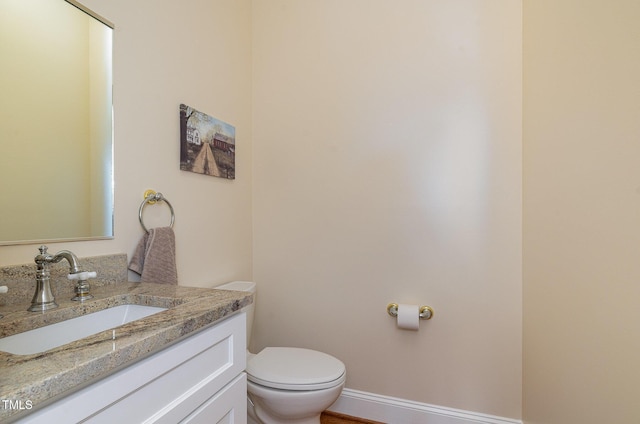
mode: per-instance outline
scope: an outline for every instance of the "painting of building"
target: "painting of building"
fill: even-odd
[[[235,127],[181,103],[180,108],[180,169],[186,171],[224,178],[229,179],[235,179]]]

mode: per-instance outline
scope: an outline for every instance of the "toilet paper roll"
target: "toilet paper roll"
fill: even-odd
[[[419,329],[419,305],[403,304],[399,304],[398,307],[397,320],[397,324],[398,328],[410,330],[414,330],[415,331]]]

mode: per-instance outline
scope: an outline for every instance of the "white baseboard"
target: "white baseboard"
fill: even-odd
[[[468,411],[438,406],[365,392],[345,388],[340,397],[329,409],[334,412],[390,424],[507,424],[522,424],[521,420],[500,417]]]

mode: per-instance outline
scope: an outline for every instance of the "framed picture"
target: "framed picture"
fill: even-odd
[[[189,106],[180,104],[180,169],[186,171],[229,179],[235,179],[235,127],[199,111]]]

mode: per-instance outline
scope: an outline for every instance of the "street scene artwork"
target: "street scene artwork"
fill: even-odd
[[[229,179],[235,179],[235,127],[201,112],[189,106],[180,104],[180,169],[186,171]]]

